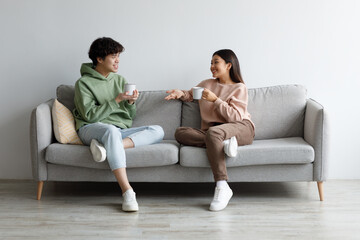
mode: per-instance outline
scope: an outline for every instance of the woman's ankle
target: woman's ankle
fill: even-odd
[[[229,186],[226,180],[218,180],[220,181],[216,181],[216,187],[222,188],[223,187],[229,187]]]

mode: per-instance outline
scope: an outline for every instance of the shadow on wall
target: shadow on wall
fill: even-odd
[[[24,110],[19,110],[15,113],[8,113],[8,115],[0,117],[3,119],[0,122],[0,150],[1,154],[0,169],[0,179],[32,179],[32,174],[30,153],[29,138],[29,129],[31,110],[28,109]]]

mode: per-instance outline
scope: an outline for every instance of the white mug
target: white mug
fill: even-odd
[[[193,94],[193,99],[194,99],[198,100],[202,98],[202,95],[204,88],[200,87],[194,87],[192,88]]]
[[[134,84],[125,84],[124,91],[124,93],[127,92],[129,93],[126,95],[133,95],[134,90],[136,89],[136,85]]]

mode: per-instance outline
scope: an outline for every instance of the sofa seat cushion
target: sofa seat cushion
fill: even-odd
[[[160,143],[151,145],[136,147],[138,148],[126,149],[127,164],[127,168],[148,167],[153,167],[171,165],[178,163],[179,144],[174,140],[167,140]],[[68,145],[57,143],[55,143],[48,146],[46,150],[46,154],[45,158],[47,162],[55,164],[89,168],[106,169],[110,169],[107,160],[100,163],[94,161],[91,154],[89,146],[73,145]]]
[[[227,167],[234,167],[256,165],[285,164],[304,164],[314,162],[314,148],[306,142],[300,137],[293,137],[291,138],[285,138],[262,140],[256,140],[250,145],[238,147],[238,155],[233,158],[226,157],[226,161]],[[180,150],[180,165],[187,167],[210,167],[206,153],[206,149],[202,148],[187,146],[182,146]]]

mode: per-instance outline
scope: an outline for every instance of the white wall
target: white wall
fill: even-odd
[[[79,69],[82,62],[88,61],[87,52],[92,41],[97,37],[108,36],[120,41],[127,48],[121,56],[120,73],[143,90],[152,90],[176,88],[188,89],[200,81],[210,77],[209,65],[212,53],[220,48],[231,48],[237,53],[245,82],[249,88],[295,83],[305,85],[308,89],[308,96],[315,99],[324,105],[330,116],[331,126],[330,179],[360,178],[360,126],[357,122],[359,118],[360,60],[360,1],[354,0],[247,0],[181,0],[86,1],[61,0],[57,1],[37,0],[0,0],[0,92],[2,113],[0,117],[0,179],[27,179],[32,178],[29,143],[29,122],[31,110],[40,103],[55,96],[55,89],[60,84],[74,84],[79,77]]]

